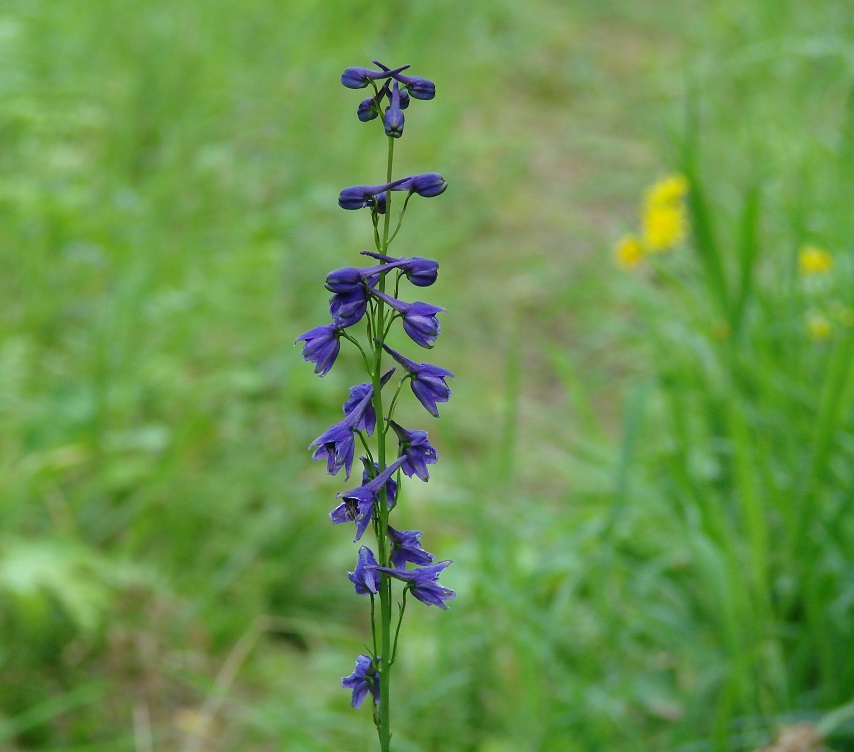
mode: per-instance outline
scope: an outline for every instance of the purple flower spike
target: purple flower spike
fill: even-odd
[[[403,428],[394,421],[390,420],[390,425],[398,437],[400,456],[406,458],[400,469],[409,477],[416,476],[426,483],[429,479],[429,473],[426,465],[437,463],[438,455],[435,449],[428,441],[428,435],[426,431],[416,430],[410,431]]]
[[[384,79],[396,74],[410,67],[408,64],[397,69],[391,70],[382,65],[383,70],[378,71],[367,68],[359,67],[349,67],[341,74],[341,82],[345,87],[353,89],[365,88],[372,80]]]
[[[380,703],[379,675],[371,658],[366,655],[359,655],[356,660],[355,669],[351,675],[341,679],[341,686],[352,691],[351,706],[357,709],[370,691],[376,705]]]
[[[406,303],[391,297],[377,290],[371,289],[370,294],[383,300],[402,315],[402,323],[405,331],[415,343],[427,349],[432,348],[441,330],[436,314],[445,311],[443,308],[420,302]]]
[[[411,389],[421,403],[434,417],[438,417],[437,402],[447,402],[451,396],[451,392],[444,379],[448,377],[453,378],[453,374],[449,371],[440,367],[424,363],[418,364],[404,357],[383,343],[382,347],[411,375]]]
[[[399,83],[395,81],[392,88],[391,99],[390,103],[386,110],[384,118],[385,132],[388,137],[400,138],[403,133],[405,120],[400,103]]]
[[[438,563],[412,570],[406,570],[376,566],[377,571],[384,572],[397,579],[408,583],[414,597],[427,605],[435,605],[444,610],[448,608],[445,601],[454,599],[456,595],[454,591],[438,584],[438,576],[451,563],[450,559]]]
[[[354,571],[348,573],[348,577],[355,586],[355,590],[357,595],[377,594],[380,583],[380,578],[379,573],[372,569],[367,568],[379,566],[372,551],[367,546],[362,546],[359,550],[357,564]]]
[[[351,521],[356,523],[356,535],[354,542],[359,540],[373,517],[374,505],[379,497],[379,491],[401,465],[404,459],[398,458],[381,473],[361,486],[338,494],[343,502],[330,513],[330,518],[333,524],[338,524]]]
[[[340,350],[340,344],[339,340],[341,327],[334,323],[316,327],[300,335],[295,342],[304,341],[302,356],[308,362],[315,362],[314,372],[323,377],[333,366]]]
[[[407,277],[411,284],[420,287],[426,287],[432,285],[437,279],[439,263],[433,260],[419,257],[408,258],[404,257],[397,258],[370,251],[361,251],[361,254],[370,256],[387,262],[386,266],[393,265],[402,271]]]
[[[421,531],[399,531],[388,525],[388,534],[393,546],[391,556],[391,560],[395,569],[405,570],[407,561],[420,566],[432,564],[435,557],[430,553],[423,550],[420,543]],[[373,566],[378,566],[375,561]]]

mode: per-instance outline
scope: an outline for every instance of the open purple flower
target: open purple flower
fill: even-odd
[[[349,412],[345,411],[345,418],[340,422],[332,426],[309,445],[309,449],[316,447],[312,455],[313,460],[327,460],[327,472],[332,475],[336,475],[343,466],[345,470],[345,476],[349,478],[353,461],[355,449],[355,437],[354,432],[362,420],[365,412],[371,405],[373,394],[373,387],[369,384],[361,400],[353,406]]]
[[[398,458],[382,472],[372,479],[361,486],[338,494],[342,501],[330,514],[330,518],[333,524],[339,524],[347,522],[354,522],[356,526],[356,535],[353,541],[359,541],[373,516],[374,506],[379,498],[379,491],[403,462],[403,458]]]
[[[316,327],[300,335],[295,342],[304,341],[302,356],[306,361],[316,363],[314,373],[324,376],[332,368],[340,350],[340,344],[339,340],[341,327],[339,324],[333,323]]]
[[[385,135],[397,138],[401,137],[403,133],[405,120],[400,103],[400,95],[399,84],[396,80],[392,87],[390,103],[386,110],[384,117]]]
[[[348,292],[336,293],[329,298],[330,312],[335,323],[341,328],[347,328],[354,325],[360,321],[364,315],[367,307],[368,291],[364,285],[358,285],[352,287]]]
[[[431,415],[438,417],[437,402],[447,402],[451,395],[451,391],[445,382],[445,378],[449,377],[453,378],[453,374],[444,368],[424,363],[418,364],[404,357],[383,343],[382,346],[411,376],[410,386],[414,394]]]
[[[345,417],[350,415],[355,409],[361,409],[362,413],[352,428],[357,431],[364,430],[368,436],[373,433],[376,423],[376,414],[373,405],[369,400],[368,406],[362,407],[362,402],[367,394],[373,396],[373,388],[371,383],[365,383],[349,388],[349,399],[343,404],[343,410]],[[396,369],[392,368],[383,375],[380,380],[381,386],[385,385]]]
[[[373,567],[379,566],[372,551],[367,546],[363,546],[359,549],[357,563],[354,571],[348,573],[348,577],[355,586],[355,591],[358,595],[377,594],[380,583],[380,575]]]
[[[438,458],[437,450],[428,442],[428,432],[419,430],[408,431],[394,421],[390,419],[389,424],[398,436],[400,456],[406,458],[401,467],[402,472],[409,477],[415,475],[426,483],[429,479],[429,473],[427,469],[427,465],[436,463]]]
[[[394,266],[404,273],[411,284],[420,287],[427,287],[436,282],[439,264],[435,260],[419,257],[408,258],[404,257],[397,258],[370,251],[361,251],[362,255],[367,255],[386,262],[386,266]]]
[[[379,566],[375,569],[380,572],[384,572],[397,579],[407,583],[414,597],[427,605],[435,605],[444,610],[448,608],[445,601],[454,599],[456,595],[454,591],[438,584],[438,576],[451,563],[450,559],[438,563],[410,570],[383,567]]]
[[[423,550],[420,543],[421,531],[399,531],[388,525],[388,534],[392,544],[391,560],[395,569],[405,570],[407,561],[420,566],[431,564],[435,557],[430,553]],[[375,561],[372,566],[378,566]]]
[[[421,302],[407,303],[403,302],[377,290],[371,289],[369,293],[384,301],[402,315],[402,322],[404,330],[416,344],[428,349],[432,348],[441,330],[436,314],[446,309]]]
[[[341,686],[352,691],[351,706],[358,709],[369,691],[374,699],[375,705],[380,703],[379,674],[372,659],[366,655],[361,654],[357,657],[354,672],[349,676],[341,679]]]

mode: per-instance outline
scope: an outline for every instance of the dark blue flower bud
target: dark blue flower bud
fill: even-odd
[[[376,185],[360,185],[347,187],[340,192],[338,202],[341,209],[354,210],[369,207],[379,206],[380,202],[379,194],[383,193],[387,190],[409,190],[409,186],[402,188],[397,187],[419,176],[412,176],[399,179],[386,184]],[[384,213],[384,197],[382,203]]]
[[[410,65],[406,65],[394,70],[386,69],[378,71],[361,67],[352,67],[345,69],[341,76],[341,82],[345,87],[353,89],[365,88],[371,80],[383,79],[407,69]]]
[[[411,284],[420,287],[426,287],[431,285],[436,281],[438,272],[438,262],[431,259],[417,257],[413,257],[406,260],[405,264],[401,264],[400,268],[403,270]]]
[[[400,104],[399,84],[396,80],[393,85],[390,104],[386,109],[384,118],[385,130],[386,135],[396,138],[402,137],[405,119]]]
[[[331,292],[339,294],[351,294],[356,286],[361,286],[364,281],[371,287],[375,286],[381,273],[386,272],[394,268],[400,268],[406,271],[408,266],[416,259],[395,259],[388,257],[384,257],[380,254],[370,254],[370,252],[362,252],[366,255],[373,255],[386,259],[391,262],[365,268],[347,267],[332,271],[327,275],[325,286]],[[428,261],[425,259],[417,259],[417,261]]]
[[[426,287],[431,285],[436,281],[439,263],[431,259],[416,257],[409,258],[403,257],[397,258],[370,251],[361,251],[360,253],[386,262],[386,266],[393,266],[401,270],[413,285],[421,287]]]
[[[432,100],[435,96],[435,84],[431,81],[425,78],[410,76],[397,75],[393,77],[405,86],[408,92],[413,98],[421,100]]]
[[[448,185],[439,173],[423,173],[423,174],[415,175],[407,179],[396,189],[401,190],[407,189],[423,197],[434,197],[444,192]]]
[[[357,115],[360,121],[367,122],[372,120],[378,117],[379,113],[378,109],[375,105],[375,99],[371,97],[361,101],[357,109]]]

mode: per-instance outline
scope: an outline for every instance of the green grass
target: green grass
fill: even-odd
[[[854,23],[845,0],[686,4],[609,2],[362,5],[314,2],[101,0],[42,3],[8,0],[0,10],[0,715],[0,748],[12,750],[303,750],[376,749],[369,712],[353,712],[339,683],[368,634],[366,608],[345,579],[356,549],[326,518],[340,487],[304,449],[334,419],[347,387],[363,378],[351,354],[319,381],[291,343],[299,333],[327,319],[323,275],[371,245],[368,219],[334,205],[341,186],[381,180],[385,154],[374,128],[355,121],[356,96],[336,82],[347,65],[403,61],[437,81],[438,99],[408,112],[399,172],[440,170],[451,186],[440,199],[412,205],[397,244],[401,253],[436,257],[443,269],[430,301],[449,309],[433,360],[456,373],[453,399],[431,423],[413,409],[410,423],[427,428],[442,457],[427,486],[410,484],[400,523],[424,530],[426,547],[456,561],[444,578],[459,594],[449,613],[413,608],[402,635],[393,724],[397,752],[752,750],[796,719],[814,720],[837,752],[853,750],[854,436],[851,311],[854,159]],[[613,267],[609,246],[634,225],[644,186],[672,170],[688,175],[691,236],[685,245],[634,274]],[[828,248],[836,261],[831,274],[809,285],[797,273],[797,249],[806,242]],[[810,340],[806,321],[817,313],[833,322],[828,340]]]

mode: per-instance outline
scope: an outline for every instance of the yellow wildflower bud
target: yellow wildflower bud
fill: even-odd
[[[628,270],[636,268],[642,260],[644,255],[644,250],[639,238],[631,233],[622,237],[614,246],[614,256],[616,264],[621,268]]]
[[[826,340],[830,337],[832,329],[830,321],[824,316],[820,314],[813,314],[808,317],[807,324],[808,336],[815,341]]]
[[[831,254],[826,250],[815,246],[805,245],[800,249],[799,256],[799,271],[804,275],[814,275],[826,273],[832,268],[833,262]]]

